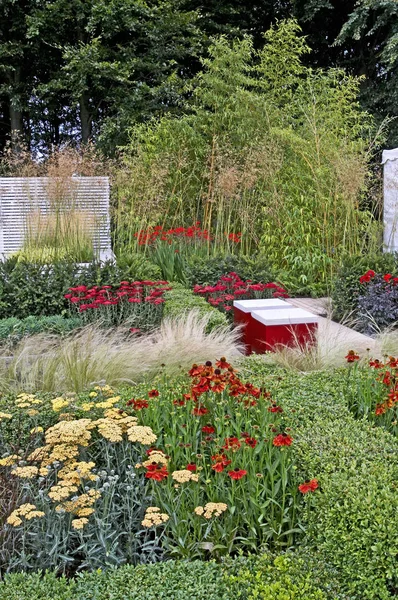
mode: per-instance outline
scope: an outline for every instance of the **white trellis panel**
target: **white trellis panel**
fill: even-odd
[[[26,227],[26,222],[29,217],[29,213],[38,210],[44,214],[51,212],[48,196],[48,190],[52,184],[48,178],[26,178],[2,177],[0,181],[0,257],[9,255],[18,251],[22,248]],[[105,177],[71,177],[67,192],[69,204],[73,204],[73,208],[89,215],[94,215],[94,219],[88,218],[89,227],[93,227],[94,248],[102,261],[113,257],[110,235],[109,200],[109,179]],[[65,184],[63,184],[63,191],[65,194]]]
[[[384,167],[384,203],[383,210],[384,232],[384,247],[385,251],[394,252],[398,251],[398,149],[383,151],[382,160]]]

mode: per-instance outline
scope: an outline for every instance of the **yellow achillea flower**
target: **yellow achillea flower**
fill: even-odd
[[[143,521],[141,523],[143,526],[148,528],[154,526],[162,524],[169,520],[169,516],[164,513],[160,513],[160,507],[148,507],[146,510]]]
[[[89,516],[95,512],[94,509],[95,508],[87,507],[85,508],[79,509],[76,511],[76,515],[79,517],[85,517]]]
[[[52,400],[52,408],[54,412],[58,412],[64,408],[68,406],[69,406],[70,402],[62,397],[58,397]]]
[[[179,483],[184,483],[189,481],[193,481],[198,482],[199,476],[199,475],[191,472],[191,471],[184,469],[185,470],[174,471],[171,475],[173,479]]]
[[[95,462],[87,462],[83,461],[79,462],[73,461],[66,465],[60,470],[58,472],[58,477],[62,482],[67,482],[73,485],[80,485],[83,480],[87,480],[94,481],[99,477],[90,471],[95,467]]]
[[[22,522],[21,516],[28,520],[35,518],[39,518],[44,516],[45,514],[44,512],[36,510],[36,506],[32,504],[27,503],[22,505],[16,509],[11,513],[7,519],[7,523],[15,527],[21,525],[23,521]]]
[[[13,415],[9,413],[0,412],[0,422],[3,419],[11,419]]]
[[[66,500],[72,493],[78,491],[78,487],[73,485],[66,486],[60,485],[55,485],[50,488],[50,490],[47,495],[55,502]]]
[[[30,434],[35,434],[43,432],[43,427],[39,426],[36,427],[30,430]]]
[[[38,415],[39,413],[39,411],[35,409],[29,409],[27,412],[28,416],[32,417]]]
[[[136,426],[130,427],[127,431],[129,441],[134,442],[138,442],[144,445],[151,445],[157,440],[157,436],[153,432],[151,428],[146,426],[140,426]]]
[[[94,423],[89,419],[78,419],[71,422],[66,421],[62,421],[49,428],[46,432],[45,437],[46,443],[49,445],[74,444],[82,446],[88,446],[88,444],[91,439],[91,434],[88,427]]]
[[[38,473],[38,468],[35,466],[26,466],[24,467],[15,467],[11,472],[11,474],[20,478],[24,478],[29,479],[36,477]]]
[[[19,456],[17,455],[11,455],[0,459],[0,466],[13,466],[19,460]]]
[[[119,442],[123,439],[122,435],[123,431],[121,427],[117,423],[111,419],[105,418],[101,418],[103,419],[98,419],[95,423],[97,427],[99,432],[103,437],[112,442]]]
[[[217,517],[227,510],[228,506],[224,503],[217,503],[209,502],[204,506],[199,506],[194,509],[195,514],[199,516],[204,516],[204,518],[209,519],[213,517],[213,516]]]
[[[168,460],[164,454],[160,451],[154,451],[150,453],[149,458],[145,461],[143,462],[141,466],[147,467],[154,462],[166,465],[168,464]]]
[[[73,513],[79,511],[80,509],[92,506],[95,502],[101,495],[98,490],[90,490],[86,493],[81,495],[74,500],[68,501],[61,504],[56,507],[56,511],[59,512],[63,510],[69,513]]]
[[[96,403],[96,407],[105,409],[112,408],[113,408],[114,404],[115,404],[120,400],[120,396],[114,396],[116,397],[108,398],[107,400],[99,402]]]
[[[110,408],[104,412],[104,416],[107,418],[115,420],[121,420],[129,416],[124,412],[123,411],[116,408]]]
[[[72,520],[71,524],[74,529],[77,530],[83,529],[86,524],[88,523],[88,519],[83,517],[83,518],[76,519]]]
[[[89,397],[92,398],[94,398],[98,396],[98,393],[94,391],[93,391],[89,393]]]
[[[86,412],[89,412],[95,405],[95,403],[93,402],[87,402],[89,403],[84,403],[81,405],[81,409]]]

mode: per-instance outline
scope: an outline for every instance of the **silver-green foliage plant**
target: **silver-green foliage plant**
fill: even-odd
[[[260,246],[272,266],[287,273],[288,280],[298,288],[305,285],[326,286],[342,255],[358,252],[378,242],[378,225],[372,215],[361,203],[369,172],[368,162],[375,148],[372,118],[360,109],[357,99],[361,80],[336,69],[324,70],[307,68],[303,59],[310,50],[295,21],[284,21],[264,34],[264,48],[256,51],[249,36],[231,43],[224,37],[218,38],[212,46],[192,89],[193,101],[182,118],[168,117],[133,130],[131,146],[125,149],[125,168],[120,175],[118,185],[119,200],[115,224],[120,233],[119,243],[133,243],[135,232],[148,225],[187,225],[200,220],[203,227],[215,233],[242,233],[241,252],[250,253]]]

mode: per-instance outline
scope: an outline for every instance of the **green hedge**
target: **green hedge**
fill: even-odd
[[[228,321],[225,315],[212,306],[202,297],[185,288],[180,284],[173,282],[173,288],[165,294],[164,317],[178,317],[192,310],[197,310],[200,316],[209,316],[208,331],[221,326],[228,326]]]
[[[11,317],[4,319],[0,319],[0,340],[10,339],[13,341],[17,341],[23,337],[44,332],[59,334],[66,333],[82,325],[81,319],[77,317],[73,318],[65,318],[56,314],[56,316],[42,317],[30,316],[23,319],[19,319],[15,317]]]
[[[374,428],[366,421],[356,420],[348,409],[345,397],[348,383],[348,373],[345,369],[301,375],[281,371],[270,376],[260,360],[255,358],[246,362],[250,371],[272,389],[275,398],[280,399],[283,405],[294,410],[292,425],[297,468],[303,479],[318,478],[321,492],[308,497],[307,534],[302,546],[317,556],[314,567],[337,574],[338,594],[329,597],[353,600],[386,600],[393,597],[393,590],[398,589],[398,443],[392,435],[380,428]]]
[[[0,600],[183,600],[230,600],[234,598],[241,600],[326,600],[327,596],[317,587],[311,572],[311,565],[295,555],[283,555],[276,557],[266,554],[259,557],[240,558],[222,563],[195,561],[170,561],[149,565],[125,566],[105,572],[99,571],[81,574],[72,579],[58,577],[53,573],[18,574],[6,575],[4,581],[0,583]]]

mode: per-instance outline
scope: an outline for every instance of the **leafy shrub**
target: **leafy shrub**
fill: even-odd
[[[370,333],[382,330],[398,322],[398,278],[390,276],[392,274],[376,275],[373,270],[368,272],[360,278],[362,289],[358,298],[358,305],[357,309],[361,327],[366,333]]]
[[[228,255],[224,256],[205,257],[197,256],[191,256],[187,263],[187,278],[191,286],[197,285],[214,285],[224,273],[235,272],[244,280],[250,280],[254,283],[258,283],[268,281],[273,281],[276,277],[269,265],[265,256],[259,255],[248,256],[240,255]]]
[[[321,493],[313,495],[308,506],[306,523],[307,533],[302,546],[315,553],[320,566],[330,571],[337,582],[338,592],[330,598],[358,600],[389,600],[398,584],[396,565],[396,558],[398,554],[398,497],[396,491],[398,472],[398,442],[390,434],[363,421],[357,421],[347,408],[347,371],[344,369],[303,375],[281,372],[271,374],[267,382],[275,398],[285,406],[295,410],[293,415],[297,433],[297,444],[293,447],[298,471],[307,477],[316,476],[319,481]],[[252,378],[255,370],[263,378],[268,372],[257,358],[247,361]]]
[[[336,318],[340,320],[347,316],[351,313],[355,317],[357,313],[359,295],[361,295],[362,287],[359,279],[367,270],[372,269],[377,272],[398,274],[398,257],[396,254],[386,253],[382,254],[356,255],[344,258],[338,271],[331,292],[333,312]]]
[[[327,596],[315,583],[313,564],[294,554],[286,554],[275,557],[267,553],[257,557],[251,557],[244,562],[242,568],[238,570],[237,575],[226,575],[231,584],[236,583],[238,598],[242,597],[239,593],[239,587],[248,586],[246,591],[248,600],[326,600]]]
[[[149,279],[154,275],[159,276],[159,270],[143,257],[131,256],[116,264],[111,261],[100,263],[94,262],[84,266],[72,263],[58,262],[53,265],[48,265],[20,262],[14,257],[8,259],[0,263],[0,312],[3,317],[16,317],[22,319],[31,315],[38,316],[67,315],[68,311],[68,304],[64,297],[70,287],[85,284],[89,286],[98,285],[118,285],[124,278],[132,281],[141,279]]]
[[[184,288],[181,284],[173,283],[172,289],[165,293],[164,317],[176,318],[193,310],[198,310],[199,316],[207,316],[209,319],[207,327],[207,331],[211,331],[218,327],[223,327],[227,326],[228,322],[225,316],[212,306],[203,298],[194,294],[191,290]]]
[[[16,574],[6,575],[4,581],[0,583],[0,597],[10,600],[48,600],[56,598],[60,600],[200,600],[230,600],[229,585],[223,576],[222,567],[214,562],[187,561],[169,561],[152,565],[125,566],[104,572],[85,573],[75,579],[57,578],[54,573],[38,574]]]
[[[15,317],[11,317],[4,319],[0,319],[0,339],[8,339],[12,342],[19,341],[22,337],[44,332],[59,334],[67,333],[75,328],[80,327],[82,323],[80,318],[67,318],[57,315],[54,316],[44,317],[29,316],[23,319],[19,319]]]

